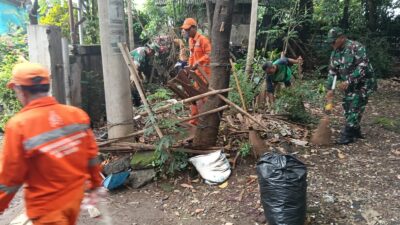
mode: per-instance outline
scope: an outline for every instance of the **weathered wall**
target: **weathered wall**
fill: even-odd
[[[63,62],[62,56],[61,33],[61,28],[54,26],[28,25],[28,36],[29,56],[29,60],[32,62],[39,63],[47,67],[51,74],[51,92],[54,97],[61,103],[65,103],[65,89],[64,85]]]

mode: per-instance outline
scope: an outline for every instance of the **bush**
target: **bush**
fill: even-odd
[[[10,117],[12,116],[21,109],[21,105],[16,98],[12,90],[6,88],[6,84],[10,79],[13,66],[18,62],[20,57],[25,57],[27,54],[27,47],[26,34],[22,33],[18,31],[12,32],[16,34],[12,36],[0,36],[0,128],[4,128],[4,126]]]
[[[326,99],[324,99],[326,91],[324,87],[324,82],[319,80],[303,81],[299,80],[289,88],[285,88],[279,91],[277,95],[277,99],[274,106],[277,112],[284,112],[290,114],[289,118],[294,121],[302,123],[311,123],[316,122],[311,115],[304,106],[304,101],[306,101],[313,106],[322,108]]]

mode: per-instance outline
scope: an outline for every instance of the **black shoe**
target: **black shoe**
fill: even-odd
[[[339,140],[336,141],[337,144],[346,145],[354,142],[353,129],[350,127],[346,126],[341,132],[341,136],[340,136]]]
[[[362,135],[361,128],[359,127],[357,128],[353,128],[353,137],[356,138],[360,139],[364,139],[366,138]]]

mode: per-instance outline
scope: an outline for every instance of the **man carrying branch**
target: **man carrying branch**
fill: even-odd
[[[267,75],[266,79],[267,83],[267,95],[270,105],[274,104],[275,98],[275,94],[276,86],[282,81],[285,85],[287,87],[291,86],[292,71],[290,66],[294,64],[302,64],[303,60],[300,55],[297,59],[287,58],[284,52],[281,53],[281,58],[273,62],[269,61],[265,63],[262,67],[263,70]]]
[[[210,63],[211,44],[208,38],[204,36],[197,32],[197,22],[192,18],[187,18],[181,27],[184,31],[185,35],[189,35],[189,47],[190,51],[189,64],[189,69],[194,70],[197,76],[199,76],[206,84],[208,79],[209,81],[211,77]],[[204,104],[206,100],[202,99],[191,105],[191,116],[194,116],[198,114],[200,109]],[[194,125],[197,125],[198,120],[195,119],[188,122]],[[202,73],[197,69],[200,68],[205,72],[207,77],[205,78]],[[198,84],[195,83],[195,88],[198,88]]]

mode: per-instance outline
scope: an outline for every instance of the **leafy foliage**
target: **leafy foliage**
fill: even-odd
[[[159,172],[164,173],[168,175],[174,175],[176,172],[181,171],[187,167],[188,165],[188,157],[187,153],[176,151],[178,152],[174,152],[168,153],[166,150],[172,147],[172,146],[175,142],[175,138],[171,136],[167,135],[160,139],[156,145],[156,153],[155,151],[156,160],[152,163],[159,168]]]
[[[68,5],[66,0],[60,0],[58,1],[53,1],[53,4],[48,4],[45,2],[41,2],[41,7],[40,12],[41,12],[39,20],[39,24],[57,26],[61,28],[63,36],[68,37],[70,32],[69,20]]]
[[[306,123],[311,123],[316,122],[311,115],[304,106],[305,101],[310,104],[322,108],[324,104],[324,98],[326,94],[326,91],[323,84],[323,81],[317,80],[313,80],[309,81],[297,81],[292,87],[288,88],[284,88],[278,92],[276,101],[274,105],[277,112],[284,112],[290,114],[290,119],[297,122]]]
[[[6,84],[10,79],[13,66],[20,60],[20,57],[27,57],[27,46],[26,35],[20,30],[16,30],[12,36],[0,36],[0,128],[3,128],[8,119],[20,110],[21,106],[17,99],[12,90],[6,88]]]
[[[251,150],[251,146],[249,142],[243,142],[240,144],[239,151],[239,155],[242,157],[246,157],[250,155]]]
[[[170,90],[163,88],[159,88],[152,94],[147,96],[147,100],[152,102],[155,101],[160,101],[167,100],[171,98],[173,94]]]

